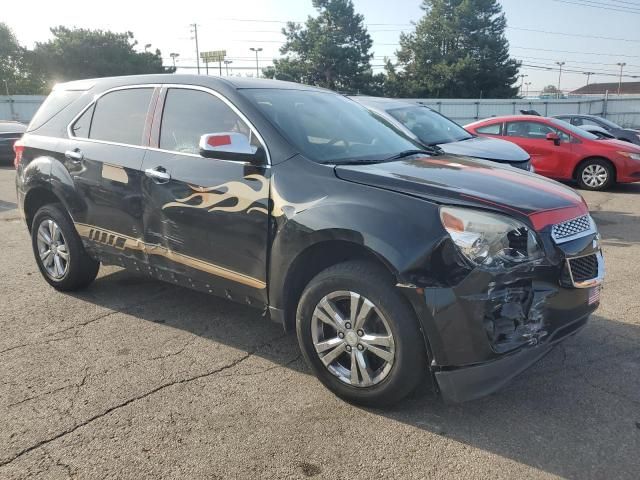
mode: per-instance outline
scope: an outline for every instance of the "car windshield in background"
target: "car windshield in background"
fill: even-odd
[[[563,129],[570,132],[573,135],[587,139],[592,140],[597,140],[602,138],[585,130],[581,128],[575,126],[567,122],[558,119],[550,118],[550,122]]]
[[[424,143],[428,145],[434,145],[450,143],[469,139],[473,137],[469,133],[457,124],[436,112],[426,107],[418,106],[412,106],[393,109],[386,111],[392,116],[410,130]]]
[[[346,161],[382,161],[403,151],[419,149],[419,145],[388,126],[359,104],[340,95],[328,92],[304,90],[256,89],[245,89],[240,91],[258,106],[268,119],[279,128],[284,136],[307,158],[322,163],[338,163]]]
[[[621,129],[623,128],[619,125],[607,119],[600,117],[598,117],[598,122],[599,122],[606,125],[610,128],[615,129]]]

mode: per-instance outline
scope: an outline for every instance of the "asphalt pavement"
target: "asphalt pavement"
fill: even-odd
[[[602,234],[608,272],[600,308],[583,331],[565,342],[495,395],[462,405],[447,405],[426,385],[410,398],[388,410],[359,409],[336,398],[312,376],[302,360],[295,338],[251,309],[111,267],[103,267],[96,282],[85,291],[69,294],[55,292],[40,276],[31,252],[30,239],[16,207],[13,167],[0,168],[0,479],[48,478],[187,479],[251,478],[505,478],[638,479],[640,468],[640,185],[619,186],[607,193],[583,192]]]

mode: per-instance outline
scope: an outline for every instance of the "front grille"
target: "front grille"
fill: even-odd
[[[596,254],[586,256],[567,260],[570,268],[574,283],[582,282],[596,278],[598,275],[598,259]]]
[[[592,221],[589,214],[561,223],[553,225],[551,234],[553,238],[557,243],[561,243],[563,241],[568,241],[570,238],[585,232],[588,232],[592,230]]]

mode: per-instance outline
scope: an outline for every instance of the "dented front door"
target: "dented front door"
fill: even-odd
[[[174,87],[167,89],[160,95],[163,108],[161,124],[157,133],[157,147],[148,151],[143,166],[146,177],[143,181],[145,213],[145,242],[149,245],[150,261],[168,280],[249,303],[266,303],[266,263],[269,219],[269,166],[201,157],[198,146],[201,135],[223,131],[244,133],[251,137],[248,127],[226,102],[210,93],[199,89]]]

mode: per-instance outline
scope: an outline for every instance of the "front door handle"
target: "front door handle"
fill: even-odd
[[[157,167],[154,169],[145,169],[145,175],[153,180],[157,183],[166,183],[170,181],[171,175],[162,167]]]
[[[84,156],[81,150],[77,148],[73,150],[67,150],[65,153],[65,157],[70,160],[74,162],[79,162],[83,160]]]

